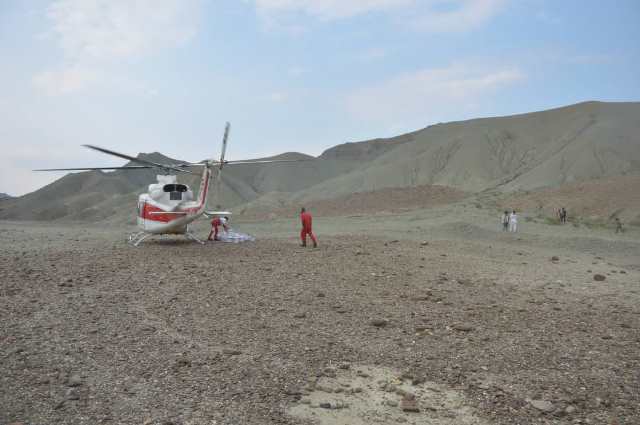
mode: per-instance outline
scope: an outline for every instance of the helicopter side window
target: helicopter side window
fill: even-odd
[[[178,184],[168,184],[163,187],[163,192],[168,192],[170,196],[170,200],[175,200],[177,201],[182,200],[182,194],[188,190],[187,186],[186,185]]]

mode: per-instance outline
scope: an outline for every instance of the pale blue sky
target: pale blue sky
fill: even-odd
[[[4,159],[0,175],[0,190],[16,196],[33,190],[63,175],[31,173],[31,168],[120,165],[119,161],[79,147],[85,142],[131,153],[157,151],[190,161],[217,155],[225,120],[232,121],[229,158],[242,159],[296,150],[315,155],[338,143],[398,135],[439,122],[534,111],[588,100],[640,101],[640,1],[458,0],[7,0],[0,2],[0,144]]]

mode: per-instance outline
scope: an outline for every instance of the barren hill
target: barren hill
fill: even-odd
[[[472,192],[495,188],[506,191],[534,189],[557,186],[561,184],[626,174],[640,174],[640,103],[611,103],[590,102],[552,110],[499,118],[488,118],[434,125],[402,137],[402,144],[396,138],[388,140],[395,147],[354,170],[309,188],[295,196],[303,200],[333,197],[359,191],[370,191],[388,187],[402,187],[432,184],[448,186]]]
[[[450,187],[455,192],[473,193],[492,189],[506,192],[531,191],[626,175],[640,175],[640,103],[614,103],[588,102],[551,110],[505,117],[487,118],[433,125],[421,130],[392,138],[342,144],[329,149],[317,158],[298,153],[286,153],[273,158],[282,159],[310,159],[304,162],[287,164],[246,165],[226,168],[219,194],[210,206],[238,207],[249,214],[256,209],[277,210],[289,205],[325,201],[364,202],[368,205],[376,199],[385,202],[389,188],[416,188],[436,185]],[[140,172],[118,171],[109,173],[89,172],[70,174],[39,190],[21,197],[4,201],[0,207],[0,219],[86,219],[97,220],[131,212],[137,195],[145,190],[147,185],[155,180],[155,171],[148,170]],[[141,156],[159,162],[179,162],[155,153]],[[198,176],[188,176],[184,181],[193,185]],[[616,199],[609,199],[609,203],[616,206]],[[371,196],[353,195],[374,192]]]

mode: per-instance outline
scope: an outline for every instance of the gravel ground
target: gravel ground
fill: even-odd
[[[311,424],[288,414],[334,364],[384,368],[457,391],[484,424],[637,424],[640,419],[640,244],[630,239],[619,243],[597,237],[567,239],[561,248],[553,237],[536,236],[535,242],[481,229],[466,229],[473,237],[431,238],[410,234],[398,240],[383,236],[343,235],[338,227],[322,237],[319,249],[302,249],[293,237],[261,237],[256,243],[199,245],[179,239],[152,240],[136,250],[123,242],[122,229],[76,226],[45,226],[2,222],[0,226],[0,423],[49,424]],[[407,423],[425,423],[417,413],[407,413]],[[456,232],[450,223],[445,231]]]

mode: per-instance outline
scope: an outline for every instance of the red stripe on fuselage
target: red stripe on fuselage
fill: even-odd
[[[166,211],[156,206],[145,203],[141,213],[140,217],[146,220],[156,221],[157,222],[168,223],[177,219],[184,217],[186,215],[180,214],[161,214]]]

